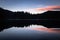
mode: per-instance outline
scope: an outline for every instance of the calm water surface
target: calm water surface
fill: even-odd
[[[4,30],[0,32],[0,40],[1,40],[5,39],[3,40],[13,39],[18,40],[16,39],[26,40],[24,39],[29,40],[34,40],[32,39],[37,40],[60,40],[60,29],[56,28],[50,28],[50,29],[45,27],[41,25],[30,25],[30,26],[22,28],[20,27],[13,27],[6,29],[4,29]]]

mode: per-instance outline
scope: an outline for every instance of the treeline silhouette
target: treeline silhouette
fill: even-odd
[[[31,14],[28,12],[22,12],[24,11],[20,12],[14,12],[1,8],[0,9],[0,30],[1,30],[12,27],[13,26],[18,27],[22,27],[27,26],[32,24],[41,25],[42,25],[48,28],[60,28],[60,11],[48,11],[41,14]]]
[[[1,18],[5,19],[3,18],[8,19],[60,19],[60,11],[48,11],[44,13],[40,14],[36,13],[38,14],[30,14],[29,12],[25,12],[21,11],[23,12],[16,11],[18,12],[14,12],[7,10],[6,10],[2,8],[0,8],[0,18]]]

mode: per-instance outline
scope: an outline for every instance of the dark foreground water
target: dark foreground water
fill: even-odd
[[[17,40],[20,39],[20,40],[60,40],[60,32],[57,32],[57,31],[55,32],[51,30],[52,32],[49,31],[49,30],[45,30],[41,28],[45,28],[44,26],[40,26],[40,25],[31,25],[32,26],[24,27],[24,28],[21,28],[21,27],[12,27],[7,29],[5,29],[3,31],[0,32],[0,40],[13,40],[14,39],[14,40]],[[41,29],[35,30],[36,28],[40,28]],[[57,29],[54,29],[54,30],[57,30]],[[58,29],[58,30],[60,30]],[[35,29],[34,28],[35,28]]]

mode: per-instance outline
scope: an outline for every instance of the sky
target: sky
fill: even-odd
[[[0,7],[5,8],[3,9],[7,9],[13,11],[25,11],[33,13],[42,13],[48,10],[53,10],[58,11],[56,10],[60,11],[60,0],[0,0]]]

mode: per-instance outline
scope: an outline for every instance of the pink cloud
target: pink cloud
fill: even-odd
[[[49,6],[41,8],[37,8],[34,10],[41,11],[47,11],[45,10],[49,11],[47,10],[53,10],[60,9],[60,6]]]

